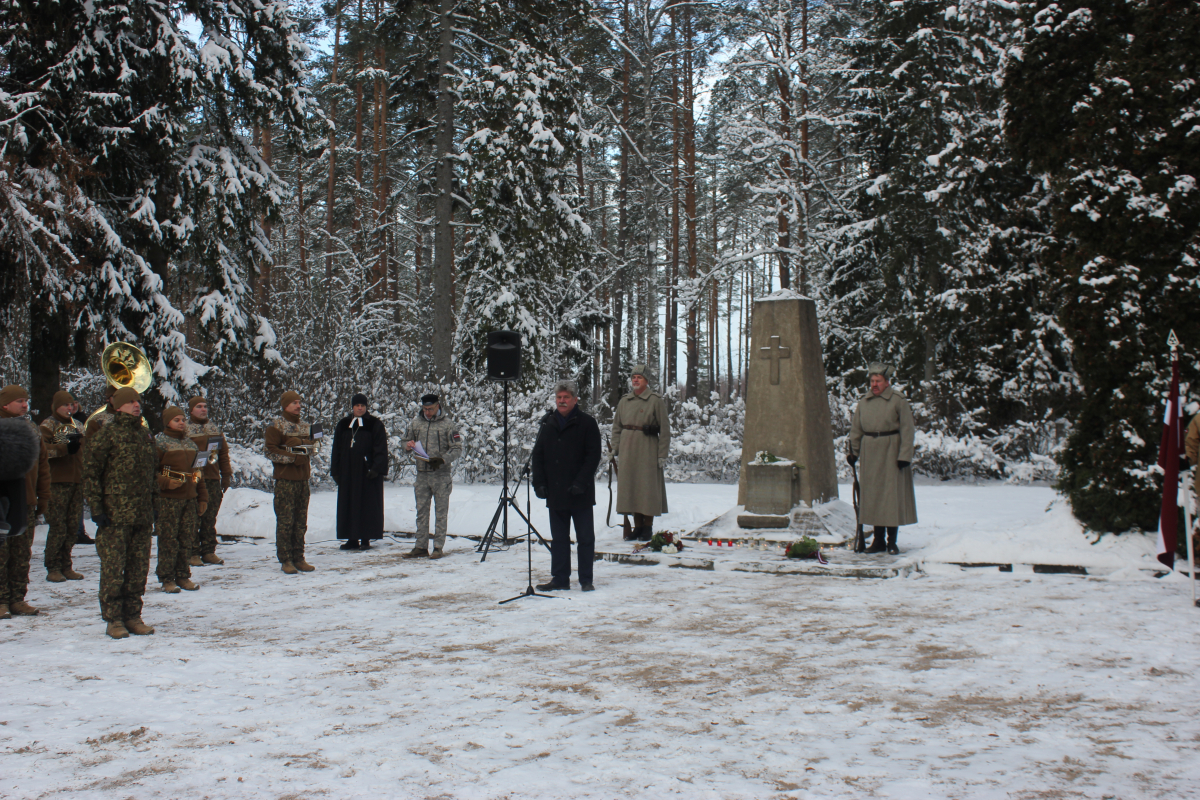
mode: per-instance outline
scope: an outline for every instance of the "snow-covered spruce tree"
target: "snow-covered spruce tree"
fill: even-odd
[[[576,152],[587,145],[590,134],[584,129],[578,94],[579,71],[558,47],[584,19],[584,5],[553,3],[545,9],[527,10],[521,26],[510,20],[499,30],[524,29],[521,36],[475,44],[478,62],[465,71],[460,89],[464,118],[471,120],[473,132],[463,143],[462,158],[472,200],[469,234],[459,264],[466,281],[457,334],[458,361],[472,371],[482,371],[487,332],[509,329],[522,333],[525,379],[531,381],[580,371],[591,354],[589,335],[599,311],[588,288],[596,281],[590,270],[591,231],[579,213],[579,188],[573,169]],[[505,5],[488,2],[478,16],[504,21]]]
[[[211,337],[218,360],[235,352],[269,356],[273,334],[268,323],[244,306],[245,283],[256,260],[270,257],[257,225],[287,193],[244,134],[249,126],[271,122],[292,128],[303,126],[312,106],[299,81],[306,52],[283,2],[250,1],[236,6],[207,0],[185,4],[154,0],[114,2],[4,2],[0,4],[0,45],[6,61],[6,91],[24,94],[26,104],[44,109],[39,125],[28,130],[28,162],[63,173],[103,215],[108,229],[103,236],[78,231],[68,243],[82,267],[71,275],[70,306],[35,308],[31,362],[54,364],[53,378],[64,354],[55,341],[37,339],[39,332],[81,328],[98,333],[101,341],[127,339],[145,348],[158,378],[152,404],[175,400],[207,370],[186,351],[183,314],[167,299],[171,282],[182,280],[196,292],[190,307]],[[204,32],[200,43],[191,41],[177,26],[185,10],[200,21]]]
[[[851,102],[857,114],[855,141],[866,162],[850,213],[841,221],[840,234],[822,292],[827,302],[827,368],[846,400],[863,390],[866,362],[880,358],[897,363],[900,376],[915,385],[929,424],[958,436],[979,435],[996,441],[1013,457],[1048,445],[1038,435],[1047,430],[1052,407],[1070,394],[1073,385],[1044,270],[1045,225],[1037,208],[1044,191],[1011,156],[1001,127],[1002,79],[1007,40],[1014,16],[1008,4],[985,2],[957,5],[926,0],[908,0],[898,3],[874,3],[865,35],[852,41]]]
[[[1008,136],[1017,155],[1048,180],[1055,239],[1049,262],[1063,301],[1060,318],[1071,343],[1083,396],[1062,458],[1059,487],[1068,497],[1075,515],[1091,530],[1112,532],[1156,528],[1161,489],[1156,462],[1164,396],[1169,376],[1168,334],[1173,328],[1193,354],[1200,342],[1200,134],[1200,3],[1193,1],[1100,0],[1095,2],[1060,1],[1023,3],[1024,36],[1005,75]],[[1187,382],[1197,379],[1195,360],[1182,361]]]

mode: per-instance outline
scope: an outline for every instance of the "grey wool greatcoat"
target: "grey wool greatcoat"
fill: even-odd
[[[670,441],[670,430],[666,404],[662,397],[648,387],[640,396],[631,392],[622,397],[615,410],[611,438],[613,454],[617,456],[618,477],[617,512],[623,514],[662,515],[668,511],[664,473],[657,463],[668,456]],[[648,436],[642,430],[628,429],[624,426],[646,426],[656,421],[662,428],[658,437]]]
[[[860,521],[863,525],[893,527],[917,523],[914,488],[911,466],[900,470],[897,461],[912,462],[914,454],[914,427],[911,409],[905,397],[890,387],[877,396],[869,392],[860,399],[853,414],[850,436],[850,450],[857,457],[860,488]],[[872,437],[870,433],[883,433],[898,430],[898,435]]]

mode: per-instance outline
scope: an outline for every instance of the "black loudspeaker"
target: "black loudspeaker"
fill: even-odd
[[[487,376],[490,380],[503,381],[515,381],[519,379],[521,374],[521,337],[519,333],[514,331],[494,331],[488,333],[487,352]]]

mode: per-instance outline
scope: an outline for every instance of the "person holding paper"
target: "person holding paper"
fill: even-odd
[[[415,483],[417,536],[415,548],[403,558],[442,558],[448,525],[448,504],[453,484],[450,464],[462,453],[462,436],[458,425],[440,409],[440,398],[433,394],[426,394],[421,399],[422,410],[411,422],[405,436],[405,448],[417,463],[417,474]],[[428,550],[430,500],[436,501],[436,532],[432,554]]]
[[[209,452],[209,456],[203,471],[203,479],[208,495],[208,504],[206,512],[200,515],[197,547],[189,554],[191,567],[206,564],[220,565],[225,562],[216,555],[217,537],[215,524],[225,492],[230,486],[232,475],[228,445],[222,431],[211,419],[206,398],[197,396],[189,400],[190,417],[187,426],[187,434],[200,450]]]
[[[195,541],[199,528],[199,518],[206,510],[208,498],[207,487],[202,477],[209,451],[200,451],[192,440],[186,436],[187,420],[182,409],[172,406],[163,411],[164,430],[154,438],[158,456],[158,473],[156,477],[160,496],[159,513],[155,525],[158,542],[158,560],[156,574],[165,593],[178,593],[182,590],[194,591],[200,587],[191,580],[190,554],[196,546]]]
[[[340,549],[347,550],[371,549],[370,540],[382,538],[384,521],[384,483],[388,470],[387,432],[381,420],[368,413],[366,395],[357,392],[352,399],[352,414],[340,420],[335,429],[331,457],[331,475],[338,487],[337,516],[337,538],[346,540]]]

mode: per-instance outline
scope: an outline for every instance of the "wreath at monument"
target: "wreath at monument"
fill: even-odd
[[[788,548],[786,552],[787,557],[791,559],[816,559],[820,563],[826,563],[820,551],[820,545],[816,540],[808,536],[804,536],[799,540],[792,543]]]
[[[655,552],[661,552],[667,554],[672,554],[682,551],[684,547],[682,540],[677,534],[670,532],[657,532],[652,537],[646,547]]]

